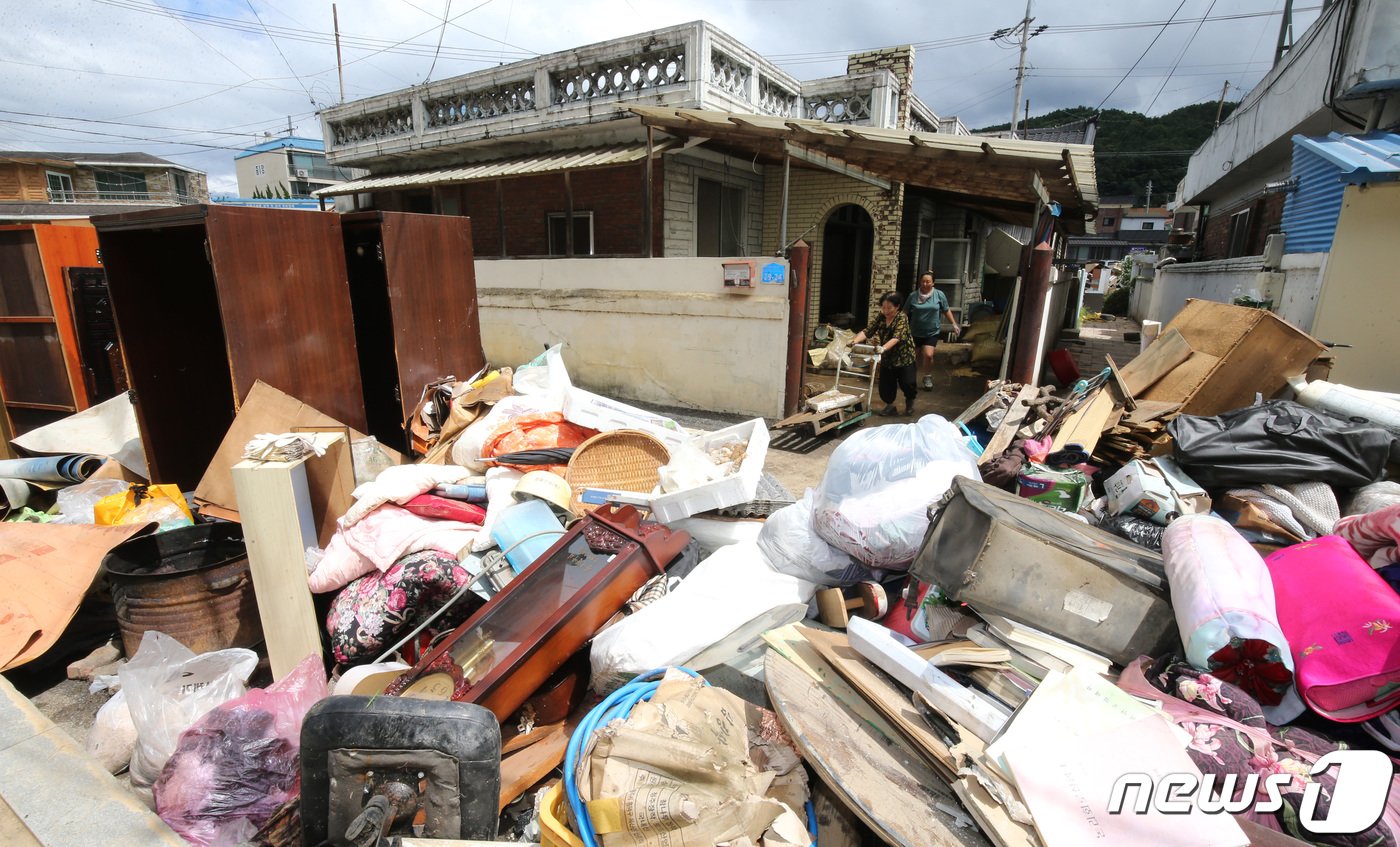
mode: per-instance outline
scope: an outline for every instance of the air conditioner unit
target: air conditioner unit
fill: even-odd
[[[309,169],[299,168],[294,171],[296,177],[301,178],[305,178],[309,177]]]

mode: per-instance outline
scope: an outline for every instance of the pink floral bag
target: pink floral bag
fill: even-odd
[[[1297,690],[1307,705],[1320,715],[1341,722],[1360,722],[1400,706],[1400,606],[1400,596],[1339,536],[1326,536],[1279,550],[1265,559],[1273,581],[1278,620],[1293,652]]]

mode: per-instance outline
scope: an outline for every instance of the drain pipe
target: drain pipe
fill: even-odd
[[[789,286],[787,354],[784,402],[784,418],[795,414],[801,406],[801,392],[805,370],[807,337],[806,324],[810,263],[810,247],[805,240],[800,239],[788,250],[790,279]]]

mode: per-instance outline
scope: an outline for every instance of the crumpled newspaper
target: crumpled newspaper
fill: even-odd
[[[295,461],[311,454],[321,456],[325,454],[326,448],[318,444],[313,433],[263,433],[257,435],[246,444],[243,453],[243,459],[267,462],[272,461],[284,462]]]

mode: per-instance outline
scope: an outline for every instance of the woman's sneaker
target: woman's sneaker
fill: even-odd
[[[934,386],[931,375],[924,375],[922,382],[922,389],[926,391],[932,390]]]

